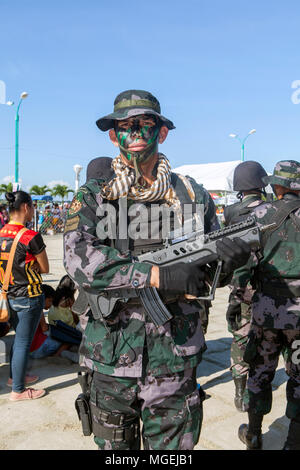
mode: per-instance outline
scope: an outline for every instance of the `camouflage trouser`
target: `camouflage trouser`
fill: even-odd
[[[112,428],[119,429],[121,433],[126,427],[134,426],[139,428],[140,420],[143,424],[142,434],[144,450],[190,450],[198,443],[202,422],[202,405],[197,388],[195,368],[175,374],[162,377],[147,376],[143,378],[125,378],[108,376],[94,371],[91,386],[91,403],[97,408],[92,411],[93,420],[99,422],[100,413],[110,417],[107,423],[101,423],[105,433],[109,427],[109,433]],[[95,442],[101,450],[140,450],[140,437],[136,430],[125,440],[94,437]],[[122,416],[123,426],[112,424],[118,416]]]
[[[248,335],[250,330],[251,312],[251,308],[246,304],[242,304],[242,312],[241,321],[239,325],[239,329],[234,331],[230,331],[233,335],[233,340],[231,346],[231,366],[230,368],[233,378],[238,378],[248,374],[249,364],[244,361],[243,357],[248,339]]]
[[[282,330],[259,327],[255,325],[251,325],[251,329],[249,334],[249,338],[244,357],[249,362],[249,376],[247,386],[249,398],[248,411],[253,411],[258,414],[266,414],[270,412],[272,404],[272,388],[271,384],[275,374],[278,363],[279,356],[283,349],[286,369],[287,374],[289,377],[286,388],[287,400],[286,416],[289,418],[300,418],[300,366],[299,361],[295,359],[295,341],[300,341],[300,330]]]

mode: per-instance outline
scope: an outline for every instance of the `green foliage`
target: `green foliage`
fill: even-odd
[[[56,196],[61,197],[63,203],[65,197],[67,197],[70,192],[74,193],[74,190],[70,188],[69,189],[67,185],[63,185],[57,184],[56,187],[55,185],[51,191],[52,196]]]
[[[35,195],[44,195],[48,192],[52,193],[51,192],[51,189],[47,187],[47,185],[42,186],[34,185],[30,188],[30,194]]]
[[[2,194],[8,192],[12,192],[13,188],[13,184],[11,182],[7,184],[0,184],[0,194]]]

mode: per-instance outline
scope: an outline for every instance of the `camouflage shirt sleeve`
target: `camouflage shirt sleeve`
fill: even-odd
[[[258,265],[258,259],[255,253],[252,252],[247,264],[238,269],[234,271],[231,282],[232,294],[236,300],[248,303],[251,299],[252,293],[253,295],[253,290],[249,288],[254,275],[254,270]]]
[[[250,303],[253,293],[253,282],[255,279],[256,268],[258,268],[260,262],[256,253],[252,251],[249,259],[247,264],[238,269],[234,271],[231,284],[232,286],[232,294],[236,299],[246,303]],[[258,216],[260,209],[258,206],[258,208],[254,208],[252,213],[250,214],[255,216],[258,226],[263,225],[261,224]]]
[[[65,226],[64,235],[64,265],[67,272],[77,285],[84,288],[92,290],[100,290],[123,287],[126,288],[141,288],[148,287],[150,278],[151,265],[146,263],[137,263],[133,262],[129,253],[122,254],[117,250],[109,246],[109,243],[105,240],[99,240],[97,233],[97,224],[101,223],[102,217],[97,214],[99,208],[104,202],[100,192],[101,187],[98,182],[94,181],[81,187],[76,194],[69,210]]]
[[[195,193],[196,199],[196,204],[203,204],[204,208],[204,232],[206,233],[214,231],[219,229],[220,225],[216,213],[216,208],[212,198],[207,190],[203,186],[199,184],[192,178],[188,177],[191,184]]]

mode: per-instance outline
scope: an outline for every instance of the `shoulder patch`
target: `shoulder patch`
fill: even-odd
[[[80,192],[77,192],[73,199],[70,207],[68,212],[68,216],[72,216],[78,213],[82,207],[83,203],[82,204],[83,199],[83,195],[82,191],[78,191]]]
[[[89,192],[87,188],[88,187],[82,186],[79,190],[80,193],[84,194],[88,194]]]

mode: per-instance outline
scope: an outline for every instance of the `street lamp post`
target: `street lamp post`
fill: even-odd
[[[256,129],[251,129],[244,139],[241,139],[238,135],[233,133],[229,134],[229,137],[238,139],[241,145],[241,159],[242,163],[244,161],[245,151],[245,142],[249,136],[255,133],[256,131]]]
[[[21,93],[19,102],[17,108],[15,120],[15,183],[18,184],[19,180],[19,110],[23,99],[27,98],[28,94],[27,92],[22,92],[24,93]]]
[[[10,100],[2,103],[1,104],[9,106],[13,106],[14,104],[14,102]]]
[[[80,173],[83,168],[81,165],[77,164],[73,166],[73,168],[75,172],[75,191],[78,191],[79,187]]]

